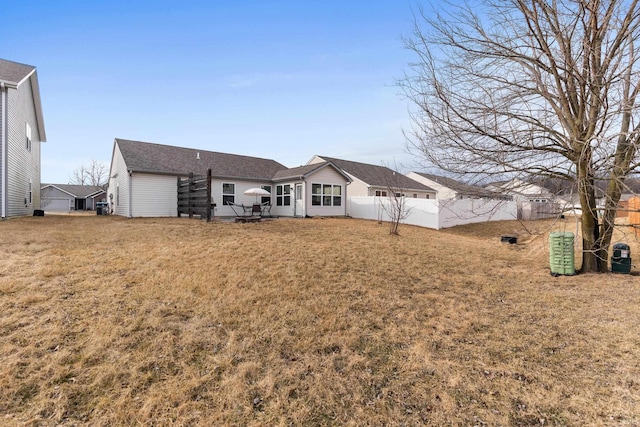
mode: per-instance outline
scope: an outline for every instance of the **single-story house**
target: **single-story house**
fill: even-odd
[[[458,181],[454,179],[437,175],[420,172],[411,172],[406,175],[412,179],[432,188],[437,191],[436,198],[442,200],[474,198],[495,199],[500,199],[505,197],[482,187],[466,184]]]
[[[351,178],[332,162],[322,162],[290,169],[274,160],[261,158],[115,138],[109,176],[108,199],[113,214],[129,217],[168,217],[177,216],[177,194],[178,178],[185,178],[191,173],[204,176],[211,168],[212,180],[212,202],[214,206],[214,216],[228,217],[236,215],[230,204],[255,204],[255,197],[242,194],[249,189],[257,187],[265,189],[272,194],[265,201],[271,203],[270,213],[275,216],[303,217],[308,216],[345,216],[347,188]]]
[[[346,173],[352,181],[349,185],[349,196],[389,196],[388,192],[392,191],[398,195],[403,195],[407,197],[426,199],[435,199],[437,194],[436,190],[387,167],[334,158],[326,156],[315,155],[307,164],[310,165],[325,162],[330,162],[336,165]]]
[[[85,210],[95,210],[97,202],[106,201],[106,192],[101,186],[60,184],[43,184],[41,188],[41,208],[48,212],[65,212]]]
[[[501,194],[511,196],[516,202],[529,202],[544,203],[553,202],[556,196],[552,191],[544,186],[514,178],[510,180],[492,183],[487,185],[485,189]]]
[[[41,143],[46,141],[46,137],[36,67],[0,59],[0,218],[33,214],[34,210],[40,208],[41,156]]]

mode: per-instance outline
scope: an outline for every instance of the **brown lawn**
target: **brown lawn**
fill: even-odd
[[[351,219],[274,220],[258,224],[210,223],[184,219],[130,219],[96,216],[87,217],[47,216],[0,221],[0,424],[33,426],[74,425],[248,425],[252,426],[381,425],[531,426],[542,425],[640,425],[640,288],[637,275],[591,275],[550,277],[547,235],[549,229],[575,231],[575,221],[525,223],[506,222],[469,226],[440,231],[401,226],[401,236],[389,236],[387,225]],[[631,235],[618,236],[632,244],[632,255],[640,260],[640,246]],[[518,245],[499,243],[501,234],[519,235]]]

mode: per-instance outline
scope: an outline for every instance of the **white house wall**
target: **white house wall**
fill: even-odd
[[[414,172],[411,172],[406,175],[411,179],[436,190],[435,198],[443,200],[454,199],[457,197],[457,192],[433,180],[427,178],[421,175]]]
[[[40,139],[30,79],[15,89],[7,89],[7,106],[8,144],[7,156],[8,160],[7,171],[8,193],[8,216],[31,215],[34,209],[40,209]],[[31,130],[31,151],[26,148],[26,123],[29,123]],[[29,189],[31,185],[31,203],[29,203]]]
[[[268,185],[272,187],[271,203],[275,205],[275,185],[270,182],[236,180],[232,179],[220,179],[214,178],[211,183],[212,189],[212,203],[215,203],[214,216],[235,216],[233,209],[229,206],[223,204],[223,196],[222,191],[223,187],[223,183],[230,183],[235,185],[234,200],[234,204],[242,204],[248,206],[261,202],[261,197],[244,195],[243,193],[250,188],[260,188],[264,185]],[[239,213],[241,212],[236,208]]]
[[[306,185],[303,186],[303,197],[305,201],[306,209],[305,216],[342,216],[346,215],[347,197],[347,192],[351,190],[351,186],[345,185],[345,178],[332,167],[327,166],[312,174],[306,180]],[[312,206],[312,183],[321,184],[341,185],[341,206]]]
[[[107,202],[108,200],[110,204],[110,207],[115,215],[126,216],[130,216],[129,207],[129,180],[130,178],[124,160],[117,144],[115,144],[110,171],[110,175]]]
[[[347,188],[348,188],[349,195],[356,196],[372,196],[376,193],[371,194],[370,190],[369,185],[360,180],[356,178],[352,175],[347,173],[347,174],[352,180],[352,182],[348,184]]]
[[[138,173],[131,174],[131,208],[130,217],[177,217],[177,176]]]
[[[75,205],[75,198],[67,193],[64,192],[54,187],[48,186],[41,190],[41,208],[47,212],[68,212],[74,209]]]

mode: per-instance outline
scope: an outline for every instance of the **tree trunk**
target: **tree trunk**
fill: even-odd
[[[598,246],[599,242],[599,228],[593,177],[590,171],[590,166],[588,161],[582,161],[577,164],[578,176],[578,189],[582,213],[581,218],[583,248],[581,273],[592,272],[599,272],[603,271],[603,267],[601,250]],[[604,269],[606,269],[606,262],[604,262]]]

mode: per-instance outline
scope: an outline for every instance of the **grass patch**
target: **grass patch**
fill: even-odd
[[[507,222],[474,225],[439,231],[403,226],[400,236],[390,236],[386,225],[351,219],[274,220],[258,224],[206,223],[197,220],[48,216],[0,221],[0,309],[0,414],[4,425],[522,425],[640,425],[640,317],[640,289],[635,275],[589,275],[550,277],[547,235],[550,229],[572,229],[572,221],[527,223]],[[632,246],[632,256],[640,257],[640,245],[629,235],[617,235]],[[518,245],[500,244],[502,234],[518,235]]]

